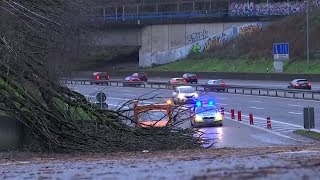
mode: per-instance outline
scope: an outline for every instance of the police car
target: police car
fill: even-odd
[[[194,107],[193,108],[193,112],[191,122],[191,126],[194,127],[199,127],[218,126],[222,126],[223,122],[223,116],[220,112],[219,110],[214,104],[213,100],[208,100],[210,101],[197,101]]]

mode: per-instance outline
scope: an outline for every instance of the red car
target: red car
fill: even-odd
[[[204,87],[204,90],[208,92],[209,91],[225,91],[226,87],[227,89],[225,81],[221,79],[217,79],[219,80],[211,80],[207,81]]]
[[[183,77],[187,83],[198,83],[198,76],[195,74],[189,73],[187,73],[183,75]]]
[[[104,72],[95,72],[93,73],[91,78],[94,80],[98,81],[99,80],[108,80],[110,79],[110,75],[108,73]],[[101,84],[103,83],[95,82],[90,82],[90,84]],[[107,82],[106,84],[108,84]]]
[[[108,73],[104,72],[94,72],[92,75],[92,79],[99,80],[109,80],[110,79],[110,75]]]
[[[306,79],[294,79],[291,83],[290,81],[288,88],[295,89],[306,89],[311,90],[311,83]]]

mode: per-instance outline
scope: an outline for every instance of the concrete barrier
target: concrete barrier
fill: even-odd
[[[320,82],[320,74],[296,74],[274,73],[237,73],[215,72],[196,72],[199,78],[206,79],[226,79],[249,80],[255,80],[278,81],[290,81],[296,78],[305,78],[312,82]],[[165,78],[182,77],[182,76],[185,72],[160,71],[159,71],[145,71],[148,75],[148,77],[158,77]],[[90,78],[93,71],[77,71],[73,72],[72,73],[71,77],[80,78]],[[125,78],[125,77],[130,75],[138,71],[114,71],[110,72],[111,77],[117,77],[121,78],[121,77]]]

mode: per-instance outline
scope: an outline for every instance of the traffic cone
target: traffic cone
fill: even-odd
[[[269,117],[267,117],[267,128],[271,129],[272,128],[271,123],[271,118]]]
[[[251,112],[249,115],[250,124],[253,125],[254,125],[253,118],[253,114]]]

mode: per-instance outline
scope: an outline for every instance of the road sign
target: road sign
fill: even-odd
[[[310,129],[308,130],[315,128],[315,122],[314,111],[314,107],[305,107],[303,110],[304,114],[303,112],[304,116],[304,129]]]
[[[100,103],[107,101],[106,100],[106,94],[102,92],[99,92],[96,96],[97,101]]]
[[[282,61],[289,60],[289,43],[275,43],[273,44],[273,48],[274,60],[277,61]]]

